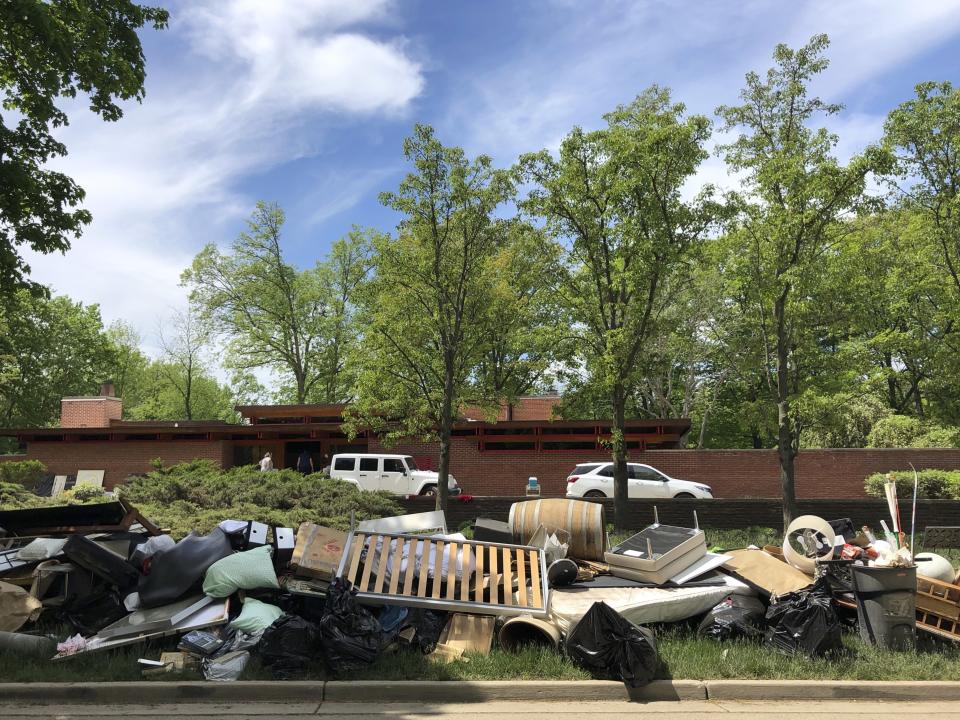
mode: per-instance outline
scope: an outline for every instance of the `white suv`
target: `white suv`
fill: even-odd
[[[406,455],[374,454],[337,454],[332,457],[330,468],[330,477],[352,483],[362,490],[382,490],[398,495],[435,495],[438,487],[438,472],[419,470],[412,456]],[[459,495],[461,491],[454,477],[448,473],[448,487],[450,495]]]
[[[628,498],[691,498],[712,499],[712,489],[706,485],[673,478],[648,465],[636,463],[628,463]],[[567,478],[567,498],[614,498],[613,462],[592,462],[578,464]]]

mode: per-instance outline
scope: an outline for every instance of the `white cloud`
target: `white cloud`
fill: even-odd
[[[324,139],[322,127],[343,117],[393,116],[405,110],[424,88],[421,68],[406,53],[402,36],[386,39],[363,32],[365,25],[382,21],[390,5],[385,1],[209,0],[172,8],[171,28],[151,38],[149,48],[160,48],[164,54],[147,52],[147,96],[143,104],[130,103],[118,124],[103,123],[77,102],[71,113],[74,122],[61,133],[71,155],[57,164],[87,191],[86,205],[95,219],[65,256],[29,256],[34,278],[78,300],[100,303],[106,322],[121,318],[131,321],[149,342],[153,341],[158,317],[185,303],[185,293],[178,285],[179,274],[204,242],[229,240],[237,219],[250,213],[254,200],[238,189],[245,178],[315,152]],[[345,210],[359,195],[342,194],[337,206]],[[180,56],[170,49],[187,48]]]

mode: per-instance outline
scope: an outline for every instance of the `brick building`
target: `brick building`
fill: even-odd
[[[336,452],[386,451],[413,455],[423,468],[436,468],[437,443],[411,442],[384,448],[377,437],[364,433],[351,440],[341,431],[342,405],[267,405],[238,407],[245,422],[234,424],[216,421],[134,422],[121,420],[122,403],[106,385],[98,398],[63,398],[60,427],[4,430],[0,435],[17,437],[26,452],[6,459],[37,459],[53,474],[73,475],[79,470],[105,470],[105,486],[110,489],[131,475],[148,471],[154,458],[169,464],[205,457],[226,467],[256,462],[269,450],[277,467],[291,467],[304,448],[310,452],[318,469],[324,467]],[[578,462],[609,458],[603,443],[610,438],[608,421],[558,421],[550,419],[558,397],[521,398],[515,405],[502,408],[497,423],[466,419],[453,430],[451,470],[467,494],[479,495],[519,495],[530,475],[538,476],[545,495],[563,495],[566,476]],[[626,437],[631,460],[648,463],[675,477],[711,484],[717,497],[779,497],[778,464],[776,450],[680,450],[689,427],[688,420],[630,420]],[[797,493],[800,498],[864,498],[863,481],[868,474],[908,468],[960,468],[960,449],[802,450],[797,461]],[[482,416],[468,409],[465,418]]]

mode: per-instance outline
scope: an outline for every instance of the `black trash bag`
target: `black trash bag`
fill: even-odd
[[[698,634],[719,641],[739,638],[752,639],[762,637],[766,607],[758,598],[750,596],[730,595],[710,610],[699,625]]]
[[[838,616],[832,605],[830,586],[826,578],[821,578],[812,587],[782,595],[768,608],[765,619],[767,623],[765,643],[771,647],[786,654],[803,654],[812,658],[842,651],[841,628]]]
[[[379,621],[369,610],[358,603],[355,596],[356,592],[348,581],[338,577],[329,588],[324,615],[320,622],[320,632],[325,661],[332,672],[337,672],[358,669],[370,664],[376,659],[382,648],[382,631]]]
[[[319,628],[314,624],[296,615],[284,614],[264,631],[257,647],[264,665],[270,667],[276,679],[288,679],[304,669],[311,660],[318,655],[321,647]]]
[[[424,655],[432,653],[439,641],[440,636],[449,619],[449,613],[442,611],[438,611],[416,608],[411,608],[409,613],[401,628],[401,632],[407,628],[411,627],[415,630],[412,642]]]
[[[599,671],[608,677],[619,678],[630,687],[636,687],[654,679],[660,664],[655,636],[651,629],[633,624],[603,602],[595,602],[568,636],[566,642],[567,653],[576,664]]]

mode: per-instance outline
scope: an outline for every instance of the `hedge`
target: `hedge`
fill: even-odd
[[[934,469],[925,469],[918,471],[918,498],[925,499],[960,499],[960,470],[953,471]],[[914,482],[914,472],[910,470],[890,471],[897,483],[899,497],[903,499],[912,496],[912,490]],[[865,490],[869,496],[884,498],[884,484],[887,473],[876,473],[868,477],[865,482]]]

